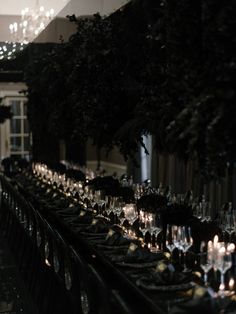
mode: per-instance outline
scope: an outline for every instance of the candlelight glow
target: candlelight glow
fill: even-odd
[[[219,287],[220,292],[221,291],[224,291],[225,286],[222,282]]]
[[[233,253],[235,249],[235,247],[234,243],[230,243],[227,247],[227,251],[231,253]]]
[[[234,290],[234,280],[232,277],[229,281],[229,289],[230,291]]]
[[[213,240],[214,246],[218,243],[219,238],[218,235],[215,235]]]

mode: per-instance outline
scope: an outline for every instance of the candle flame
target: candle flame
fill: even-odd
[[[221,254],[224,254],[226,250],[225,247],[221,247],[219,250],[220,255]]]
[[[227,247],[227,251],[231,253],[233,253],[235,249],[235,247],[234,243],[230,243]]]
[[[213,244],[213,242],[212,241],[208,241],[208,248],[212,248]]]
[[[214,244],[217,244],[219,239],[218,235],[215,235],[213,241]]]
[[[234,287],[234,280],[232,277],[229,281],[229,289],[232,291]]]

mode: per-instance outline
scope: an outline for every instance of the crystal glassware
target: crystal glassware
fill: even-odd
[[[171,253],[171,257],[172,259],[173,251],[176,247],[175,243],[174,242],[174,229],[176,226],[171,225],[167,224],[166,235],[166,246],[170,252]]]
[[[221,274],[220,287],[218,294],[223,297],[225,292],[225,273],[231,268],[232,264],[232,260],[231,253],[227,251],[225,247],[223,245],[219,250],[217,255],[216,264],[217,269],[219,270]]]

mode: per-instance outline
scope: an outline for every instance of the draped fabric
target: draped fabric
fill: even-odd
[[[233,202],[235,205],[236,197],[234,192],[236,185],[236,166],[230,174],[226,169],[225,177],[223,178],[206,183],[199,173],[197,171],[197,163],[192,161],[184,162],[174,155],[163,155],[153,152],[152,165],[152,186],[158,186],[161,182],[164,187],[170,185],[173,193],[179,194],[184,193],[188,190],[192,190],[194,197],[205,195],[206,199],[210,201],[212,205],[212,215],[214,216],[221,207],[224,202]]]

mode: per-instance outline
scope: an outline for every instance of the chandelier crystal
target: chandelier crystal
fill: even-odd
[[[20,23],[15,22],[9,25],[11,36],[11,41],[26,44],[33,41],[39,34],[48,24],[53,18],[54,14],[54,9],[45,10],[44,6],[40,6],[38,0],[37,0],[35,8],[31,9],[27,7],[21,10],[21,19]]]

